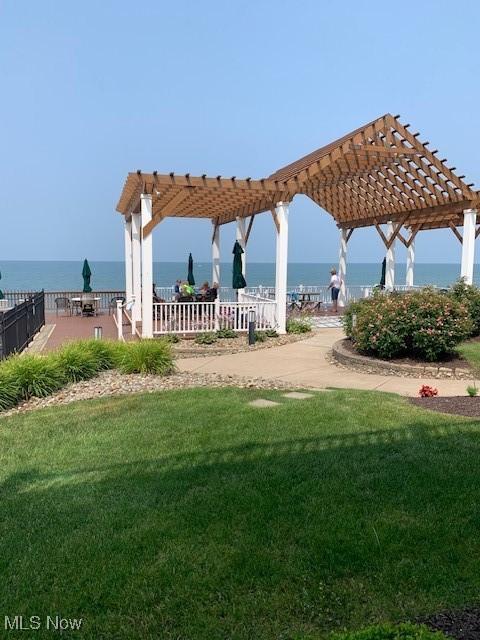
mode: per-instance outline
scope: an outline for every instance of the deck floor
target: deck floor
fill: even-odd
[[[88,317],[64,315],[47,314],[45,319],[46,325],[55,325],[45,345],[44,350],[49,351],[57,348],[67,341],[78,339],[94,338],[94,327],[102,327],[102,336],[106,339],[117,339],[117,328],[114,322],[112,315],[102,314],[92,317]]]

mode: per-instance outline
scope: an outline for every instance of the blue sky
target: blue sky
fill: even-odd
[[[123,259],[122,224],[115,207],[127,172],[132,170],[260,177],[388,111],[400,115],[472,182],[480,183],[478,26],[480,18],[480,3],[435,1],[390,3],[371,1],[270,0],[182,2],[103,0],[22,2],[3,0],[0,5],[0,45],[2,142],[0,259]],[[338,233],[332,218],[303,196],[292,202],[290,222],[290,261],[295,262],[331,262],[337,257]],[[154,231],[155,260],[183,260],[189,250],[201,261],[210,258],[210,222],[167,220]],[[458,262],[461,246],[450,231],[419,233],[416,259],[425,262]],[[274,261],[274,230],[270,215],[258,216],[249,243],[249,261]],[[349,244],[349,261],[377,261],[384,251],[380,240],[373,230],[356,231]],[[222,229],[222,258],[228,261],[235,229],[231,224]]]

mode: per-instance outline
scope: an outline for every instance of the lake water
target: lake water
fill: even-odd
[[[84,286],[81,274],[83,264],[79,262],[65,261],[1,261],[0,266],[2,277],[0,288],[7,290],[79,290]],[[124,262],[99,262],[91,261],[90,265],[92,272],[91,286],[95,290],[122,290],[124,286]],[[296,285],[323,285],[329,282],[330,263],[290,263],[288,267],[288,284],[291,288]],[[415,284],[434,284],[440,286],[446,286],[458,279],[460,272],[460,264],[427,264],[417,263],[415,267]],[[381,264],[357,263],[347,264],[346,284],[357,285],[373,285],[379,282],[381,270]],[[171,286],[177,279],[185,279],[187,274],[187,264],[182,262],[154,262],[154,281],[157,286]],[[275,265],[270,263],[258,263],[248,262],[246,277],[248,286],[260,285],[273,286],[275,281]],[[207,262],[194,264],[194,273],[197,285],[211,279],[211,264]],[[231,282],[232,263],[221,264],[221,284],[228,287]],[[396,264],[396,280],[398,284],[405,284],[405,264]]]

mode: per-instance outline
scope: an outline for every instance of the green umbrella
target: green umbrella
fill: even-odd
[[[187,280],[189,285],[193,286],[195,285],[195,281],[193,273],[193,258],[191,253],[189,254],[188,263],[188,271]]]
[[[84,262],[82,271],[82,275],[84,280],[83,292],[88,293],[92,292],[90,285],[91,272],[87,259],[85,259]]]
[[[385,288],[386,276],[386,259],[385,256],[382,262],[382,267],[380,283],[379,285],[381,289]]]
[[[2,290],[0,288],[0,300],[3,299],[4,299],[4,295]],[[1,277],[1,271],[0,274],[0,281],[1,279],[2,275]]]
[[[232,252],[234,256],[233,265],[232,288],[237,290],[245,288],[247,284],[243,275],[242,270],[242,255],[244,252],[241,246],[238,241],[236,241]]]

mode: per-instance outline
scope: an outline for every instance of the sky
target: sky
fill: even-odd
[[[387,112],[398,114],[452,165],[471,182],[480,185],[479,73],[478,32],[480,5],[477,1],[411,0],[395,3],[373,0],[244,0],[163,1],[85,0],[0,0],[0,46],[2,155],[0,177],[0,259],[62,259],[123,260],[123,220],[115,209],[127,172],[137,170],[259,178]],[[332,217],[304,196],[296,196],[290,207],[289,261],[294,262],[334,262],[338,254],[338,231]],[[154,260],[161,261],[183,260],[190,250],[199,261],[211,258],[211,223],[207,220],[168,220],[154,230]],[[416,243],[416,260],[423,262],[459,262],[461,246],[450,230],[419,233]],[[257,215],[248,246],[248,259],[257,262],[275,261],[274,228],[270,214]],[[349,262],[377,262],[385,250],[374,229],[356,230],[349,243]],[[236,232],[233,224],[222,227],[222,259],[228,259]],[[404,249],[398,248],[398,260],[404,260]]]

